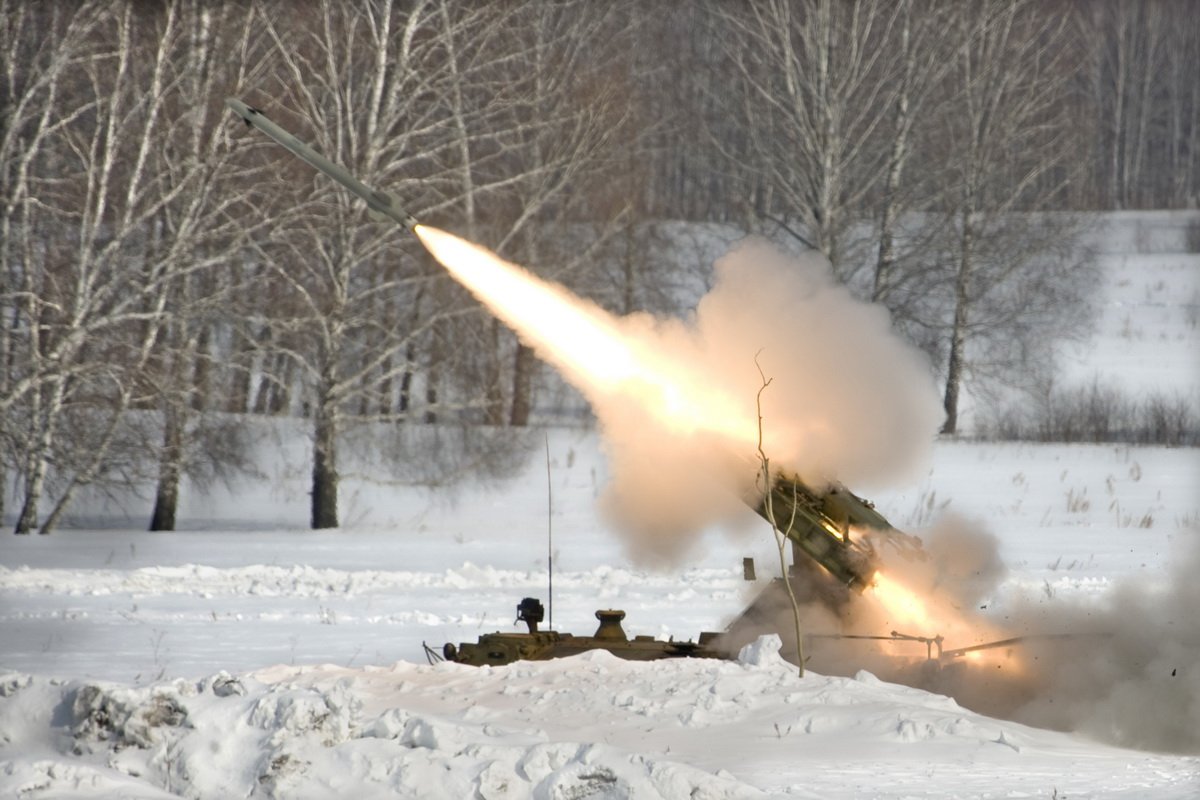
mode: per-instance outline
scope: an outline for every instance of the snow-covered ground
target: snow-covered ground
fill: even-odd
[[[1096,330],[1086,341],[1066,348],[1062,386],[1086,384],[1094,380],[1127,391],[1132,398],[1153,392],[1183,396],[1200,408],[1200,274],[1200,241],[1200,215],[1195,212],[1120,212],[1104,214],[1090,238],[1101,272]]]
[[[509,485],[460,492],[453,502],[416,490],[357,489],[371,520],[352,530],[195,531],[154,535],[124,530],[74,531],[0,541],[0,661],[8,672],[0,680],[0,796],[91,797],[111,796],[752,797],[763,793],[818,797],[1191,797],[1200,789],[1200,759],[1113,748],[1086,736],[1051,732],[977,715],[945,697],[879,681],[870,675],[798,677],[765,643],[736,663],[694,660],[629,664],[598,653],[557,662],[477,669],[447,664],[426,666],[421,644],[473,640],[481,632],[513,629],[514,604],[525,595],[545,596],[546,512],[545,464],[537,461]],[[1059,601],[1108,592],[1115,581],[1160,581],[1177,545],[1198,538],[1200,468],[1194,452],[1159,449],[943,443],[928,477],[916,488],[878,500],[893,520],[919,529],[943,506],[986,520],[1012,570],[996,597],[1050,594]],[[595,608],[624,608],[629,633],[691,638],[728,620],[750,596],[739,570],[743,553],[770,564],[768,531],[706,535],[686,567],[660,572],[641,570],[625,558],[617,538],[597,524],[591,506],[603,476],[596,441],[590,434],[558,431],[551,437],[556,627],[589,634]],[[1196,664],[1179,664],[1185,680],[1196,680]]]
[[[492,669],[427,663],[422,646],[474,640],[481,632],[512,631],[516,603],[525,595],[546,598],[547,554],[554,551],[554,628],[590,634],[596,608],[623,608],[628,633],[688,639],[725,625],[763,585],[775,557],[769,532],[753,516],[700,535],[683,563],[657,572],[633,563],[595,509],[608,477],[600,441],[591,431],[556,429],[536,445],[525,468],[504,483],[438,491],[351,479],[343,486],[343,530],[307,531],[306,458],[298,445],[263,468],[264,478],[186,498],[181,533],[144,534],[142,503],[127,500],[128,520],[94,500],[87,510],[106,527],[27,537],[0,536],[0,798],[331,797],[676,797],[1189,798],[1200,796],[1200,649],[1195,621],[1170,616],[1195,598],[1170,581],[1181,560],[1200,549],[1200,462],[1194,449],[938,442],[927,475],[907,488],[871,493],[879,509],[899,526],[920,533],[953,511],[994,535],[1007,572],[988,587],[977,614],[1003,628],[1005,616],[1030,603],[1054,618],[1164,610],[1135,643],[1156,653],[1134,680],[1090,701],[1098,710],[1077,733],[1050,731],[980,715],[941,695],[881,681],[868,672],[800,677],[776,655],[777,641],[762,638],[734,661],[623,662],[604,653]],[[1200,281],[1200,256],[1165,256],[1171,234],[1149,232],[1140,241],[1127,225],[1108,239],[1106,313],[1094,344],[1075,353],[1074,376],[1135,374],[1136,386],[1196,391],[1197,330],[1187,313]],[[1116,747],[1129,702],[1143,706],[1127,716],[1163,719],[1155,740],[1174,753]],[[757,558],[760,581],[742,581],[743,555]],[[1171,215],[1143,216],[1161,227],[1177,232]],[[1126,238],[1145,253],[1112,256]]]
[[[812,798],[905,797],[1063,797],[1194,798],[1197,761],[1106,747],[1071,736],[993,720],[964,710],[950,699],[878,681],[866,672],[850,679],[809,675],[803,681],[765,645],[735,663],[700,660],[630,663],[600,652],[554,662],[479,669],[454,665],[422,666],[404,662],[381,668],[280,667],[237,678],[221,673],[198,682],[175,680],[140,688],[22,677],[5,682],[4,734],[19,751],[2,770],[5,796],[100,797],[222,797],[745,798],[783,795]]]

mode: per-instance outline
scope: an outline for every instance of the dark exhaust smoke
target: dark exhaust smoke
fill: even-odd
[[[1013,610],[1014,628],[1032,633],[1069,632],[1078,636],[1048,641],[1032,653],[1036,683],[1031,699],[1014,709],[1013,718],[1036,725],[1078,731],[1120,745],[1173,753],[1200,753],[1200,580],[1200,530],[1185,530],[1170,570],[1161,580],[1126,578],[1097,602],[1064,602],[1052,599],[1026,600]]]
[[[1168,573],[1159,580],[1127,577],[1101,598],[998,597],[1005,573],[997,541],[980,522],[949,516],[921,535],[930,559],[891,566],[915,591],[947,597],[966,617],[1011,644],[989,650],[991,658],[978,665],[958,656],[936,659],[937,647],[913,640],[897,642],[823,636],[889,636],[893,627],[883,610],[867,601],[811,588],[818,576],[804,575],[803,623],[809,667],[823,674],[852,675],[863,668],[883,679],[945,694],[975,711],[1046,728],[1079,732],[1107,743],[1154,751],[1191,754],[1200,753],[1200,580],[1200,531],[1189,530]],[[792,627],[790,605],[781,589],[762,598],[756,624],[731,634],[731,645],[752,640],[757,633],[776,632],[785,637],[784,653],[795,651],[786,634]],[[943,643],[946,652],[979,643],[948,640]],[[933,637],[938,631],[901,631],[904,635]]]

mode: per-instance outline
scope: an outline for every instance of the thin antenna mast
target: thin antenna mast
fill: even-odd
[[[545,439],[547,482],[547,500],[548,504],[547,523],[547,554],[548,576],[548,629],[553,631],[553,558],[552,535],[552,515],[553,509],[551,472],[548,433],[545,433]]]

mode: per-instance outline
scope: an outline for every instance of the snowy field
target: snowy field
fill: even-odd
[[[525,595],[546,598],[547,553],[554,550],[554,628],[589,635],[597,608],[624,608],[627,633],[690,639],[728,623],[766,582],[774,554],[769,531],[753,517],[702,534],[682,565],[655,571],[635,564],[595,510],[608,479],[602,445],[594,432],[559,429],[534,438],[526,467],[503,484],[438,491],[350,480],[343,485],[344,530],[308,532],[307,460],[299,443],[279,452],[264,441],[264,479],[185,498],[181,533],[144,534],[145,503],[87,504],[94,527],[29,537],[0,536],[0,798],[196,797],[713,798],[784,796],[819,798],[1194,798],[1200,796],[1200,645],[1195,620],[1169,618],[1146,627],[1157,657],[1119,691],[1092,698],[1096,710],[1073,733],[1047,730],[974,713],[948,697],[884,682],[864,670],[799,678],[768,637],[746,649],[737,661],[623,662],[602,652],[553,662],[480,669],[427,662],[422,644],[473,641],[481,632],[514,631],[514,606]],[[1200,462],[1194,449],[938,442],[927,475],[909,487],[868,493],[892,523],[919,534],[953,511],[995,536],[1006,571],[988,590],[979,613],[999,624],[1019,606],[1038,606],[1052,620],[1092,608],[1097,616],[1200,597],[1177,580],[1180,565],[1200,551]],[[1124,386],[1198,393],[1199,337],[1191,308],[1200,292],[1200,255],[1180,256],[1171,215],[1141,215],[1106,239],[1104,315],[1094,342],[1072,353],[1071,376],[1129,378]],[[1131,749],[1121,712],[1133,701],[1142,716],[1173,722]],[[758,585],[742,581],[741,559],[750,554],[760,564]],[[1133,223],[1154,224],[1140,240]],[[293,441],[286,424],[272,434]]]
[[[1063,385],[1086,384],[1094,380],[1123,389],[1135,397],[1156,391],[1171,395],[1177,393],[1189,398],[1200,408],[1200,283],[1200,266],[1196,252],[1200,228],[1197,212],[1116,212],[1103,215],[1090,239],[1102,274],[1095,334],[1081,344],[1066,348]]]
[[[353,530],[313,533],[300,528],[148,534],[124,530],[80,531],[2,540],[0,625],[6,674],[0,678],[0,797],[188,796],[679,797],[1053,797],[1193,797],[1200,788],[1200,759],[1113,748],[1087,735],[1055,733],[980,716],[943,697],[858,676],[799,678],[764,645],[738,663],[698,661],[629,664],[603,654],[495,669],[426,664],[421,645],[473,640],[481,632],[512,629],[515,604],[523,595],[545,596],[546,492],[544,463],[535,458],[524,475],[502,487],[461,492],[452,500],[419,491],[357,490],[366,520]],[[1110,592],[1119,581],[1161,581],[1177,548],[1198,538],[1200,468],[1194,452],[1156,449],[943,443],[922,485],[878,501],[893,520],[918,528],[944,505],[988,522],[1011,569],[991,605],[1021,594],[1059,602]],[[559,431],[552,437],[556,627],[589,634],[595,608],[624,608],[628,633],[689,638],[720,625],[741,609],[753,590],[740,579],[743,553],[770,565],[769,533],[761,527],[733,537],[712,531],[685,568],[655,573],[636,568],[590,512],[604,470],[592,435]],[[1199,679],[1197,664],[1180,664],[1181,681]],[[302,516],[302,485],[295,485],[297,516]]]

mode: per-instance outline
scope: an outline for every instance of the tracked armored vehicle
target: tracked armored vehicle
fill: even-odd
[[[628,637],[621,624],[626,614],[621,610],[599,610],[595,613],[600,625],[591,637],[538,629],[544,618],[544,606],[535,598],[524,598],[517,608],[517,622],[526,622],[528,632],[506,633],[498,632],[482,635],[476,643],[445,644],[440,655],[428,648],[427,653],[431,661],[444,660],[475,666],[508,664],[518,660],[537,661],[571,656],[595,650],[605,650],[618,657],[628,660],[643,661],[670,658],[725,658],[727,654],[713,646],[718,634],[709,632],[701,633],[698,641],[661,641],[649,636]]]

